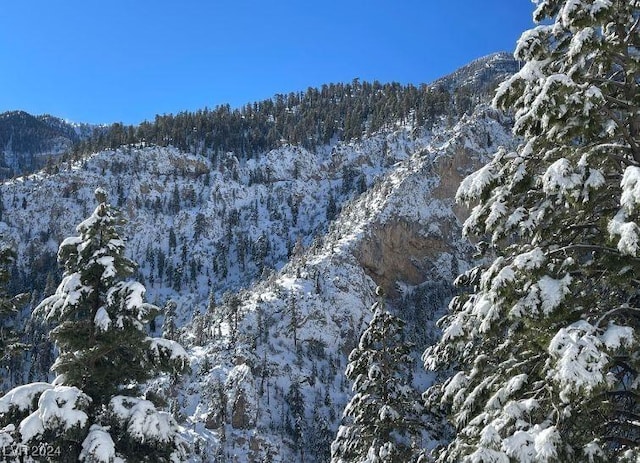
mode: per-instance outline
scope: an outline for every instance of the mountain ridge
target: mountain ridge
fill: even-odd
[[[27,174],[42,168],[47,162],[52,163],[57,158],[71,149],[74,145],[91,136],[96,127],[88,124],[75,124],[47,114],[35,116],[23,111],[11,111],[0,114],[0,178],[6,178],[18,175]]]
[[[349,83],[330,83],[304,91],[281,94],[236,108],[223,104],[211,109],[206,107],[196,111],[157,115],[153,121],[144,121],[137,125],[112,124],[108,126],[94,126],[86,124],[71,124],[51,116],[32,116],[22,112],[3,113],[7,115],[20,113],[42,124],[51,120],[50,126],[58,128],[67,134],[64,146],[53,153],[46,153],[51,161],[74,159],[105,149],[114,149],[125,144],[150,143],[162,146],[174,146],[181,150],[206,155],[217,155],[232,151],[240,158],[252,158],[288,143],[302,146],[310,150],[337,140],[344,141],[355,140],[401,121],[411,121],[417,126],[433,126],[444,112],[457,119],[494,91],[497,82],[517,69],[517,62],[505,52],[499,52],[477,59],[455,72],[428,84],[409,84],[370,82],[355,79]],[[32,150],[12,155],[22,168],[14,173],[22,174],[32,172],[42,167],[41,163],[29,161],[33,156]],[[3,132],[3,117],[0,117],[0,136]],[[467,76],[467,81],[463,82],[462,76]]]
[[[9,180],[0,184],[0,232],[14,243],[20,257],[14,269],[13,293],[34,287],[31,307],[51,291],[58,276],[55,261],[57,246],[92,209],[94,188],[101,186],[128,221],[123,229],[129,255],[140,264],[135,278],[146,285],[149,300],[168,309],[170,315],[158,320],[154,332],[164,330],[187,347],[193,372],[180,380],[167,377],[148,385],[148,393],[163,397],[184,428],[184,438],[192,445],[191,461],[324,461],[350,392],[343,373],[348,355],[368,319],[376,285],[386,288],[390,308],[407,320],[407,337],[416,342],[415,359],[437,335],[436,321],[454,292],[450,282],[454,275],[472,265],[470,244],[460,238],[460,221],[466,212],[454,204],[453,193],[461,177],[486,161],[498,145],[513,145],[509,117],[486,106],[490,96],[482,90],[472,108],[458,118],[456,103],[444,105],[431,124],[419,124],[417,118],[400,118],[358,138],[334,139],[312,148],[286,143],[258,155],[197,149],[195,153],[139,141],[66,160],[56,168]],[[47,379],[49,363],[44,342],[45,329],[32,326],[26,332],[33,347],[10,380],[15,382]],[[416,367],[412,384],[422,391],[433,378]],[[423,446],[435,446],[444,437],[425,431]],[[461,72],[456,78],[465,83],[470,76]],[[487,88],[498,84],[486,81]]]

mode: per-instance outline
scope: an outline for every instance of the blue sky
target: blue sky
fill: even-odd
[[[134,123],[153,119],[155,114],[172,113],[229,103],[232,107],[286,93],[333,82],[350,82],[355,78],[416,84],[427,83],[458,68],[473,59],[497,51],[512,51],[520,34],[532,26],[533,5],[530,0],[334,0],[319,1],[271,0],[112,0],[105,2],[70,0],[25,0],[1,2],[0,9],[0,111],[20,109],[35,114],[48,113],[78,122],[105,123],[115,122]]]

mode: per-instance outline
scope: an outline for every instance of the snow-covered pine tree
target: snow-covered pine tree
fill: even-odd
[[[362,334],[357,347],[351,351],[345,375],[353,382],[352,388],[354,395],[343,412],[346,423],[339,428],[337,435],[331,446],[331,463],[376,463],[413,462],[418,460],[421,451],[420,442],[423,425],[421,421],[422,407],[418,393],[409,382],[412,359],[410,355],[411,347],[404,339],[403,328],[404,322],[385,309],[381,289],[378,287],[379,300],[372,306],[373,316],[367,328]]]
[[[56,326],[50,334],[58,349],[59,355],[52,368],[58,375],[53,384],[33,383],[13,389],[0,399],[0,442],[12,445],[25,444],[30,448],[40,442],[47,442],[47,449],[58,454],[44,454],[35,461],[67,461],[112,462],[116,458],[139,462],[180,461],[184,455],[184,450],[176,422],[169,413],[158,411],[153,403],[138,397],[140,383],[156,376],[162,371],[179,372],[188,367],[188,355],[178,343],[167,339],[147,337],[145,326],[161,309],[144,302],[145,288],[139,283],[129,279],[136,264],[124,256],[124,242],[117,233],[118,215],[107,202],[105,191],[98,189],[95,194],[99,204],[92,215],[77,227],[79,236],[65,239],[60,246],[58,256],[64,267],[63,278],[55,293],[37,307],[35,312]]]
[[[184,369],[184,357],[173,358],[169,340],[149,338],[144,326],[160,313],[160,308],[144,302],[145,288],[138,282],[129,279],[137,265],[124,255],[125,245],[116,228],[122,221],[107,201],[106,194],[101,188],[95,194],[99,204],[92,215],[76,227],[81,236],[66,238],[59,247],[58,259],[64,267],[63,278],[55,293],[43,301],[36,309],[36,314],[40,314],[56,325],[50,334],[60,352],[52,368],[61,377],[57,383],[76,386],[91,397],[95,403],[104,404],[123,387],[135,386],[157,374],[159,370]]]
[[[10,276],[10,269],[16,258],[15,251],[6,243],[0,238],[0,371],[5,371],[1,378],[6,378],[10,385],[12,379],[10,370],[15,357],[20,355],[26,345],[22,343],[16,329],[18,311],[21,305],[27,302],[28,294],[22,294],[12,297],[7,294],[7,287]],[[0,389],[7,385],[0,379]]]
[[[438,456],[442,462],[587,462],[640,461],[640,408],[638,404],[640,360],[640,279],[640,218],[640,2],[636,0],[538,0],[534,18],[539,25],[521,36],[514,55],[523,63],[520,71],[500,86],[494,101],[501,108],[515,110],[515,133],[525,140],[516,152],[499,151],[490,163],[464,180],[457,193],[458,201],[477,203],[463,229],[467,235],[490,236],[485,255],[494,261],[488,267],[468,273],[474,293],[452,300],[451,313],[442,321],[444,329],[441,341],[424,353],[426,367],[457,366],[461,370],[443,385],[430,389],[426,395],[432,405],[448,404],[458,432],[452,443]]]

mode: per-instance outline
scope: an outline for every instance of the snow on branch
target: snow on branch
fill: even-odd
[[[563,196],[582,185],[582,176],[573,169],[568,159],[562,158],[556,161],[548,167],[542,178],[543,191],[548,195],[558,194]]]
[[[640,167],[633,166],[629,166],[625,169],[621,183],[622,192],[620,199],[620,204],[627,214],[632,214],[640,203]]]
[[[23,444],[49,430],[57,433],[61,430],[65,432],[85,426],[88,419],[87,410],[92,399],[76,387],[62,386],[55,386],[44,391],[38,401],[38,408],[20,423],[19,428]]]
[[[590,392],[605,381],[604,370],[610,358],[602,351],[603,344],[596,333],[596,328],[585,320],[580,320],[558,331],[551,341],[548,348],[549,353],[555,360],[555,364],[550,371],[550,377],[560,385],[560,399],[566,403],[570,403],[572,394],[578,394],[582,390]]]
[[[188,354],[180,344],[172,340],[161,338],[154,338],[148,337],[147,339],[150,343],[150,348],[155,358],[160,360],[167,359],[173,363],[177,363],[178,369],[185,369],[189,364],[190,360]]]
[[[626,220],[626,214],[624,210],[620,210],[608,223],[608,231],[612,239],[618,237],[617,248],[622,255],[637,256],[640,248],[640,228],[634,221],[628,222]]]
[[[43,315],[48,320],[54,320],[59,317],[64,315],[68,311],[73,309],[85,295],[91,293],[91,288],[84,285],[81,281],[81,277],[80,273],[76,272],[64,277],[53,295],[46,298],[36,307],[34,313]]]
[[[3,414],[9,413],[13,409],[23,413],[33,408],[35,400],[45,391],[53,387],[50,383],[40,382],[36,382],[16,387],[8,392],[4,396],[0,398],[0,413]]]
[[[108,428],[93,424],[91,427],[87,436],[82,444],[82,450],[79,457],[79,461],[88,461],[94,463],[109,463],[114,462],[116,455],[114,442],[109,433],[108,432]]]
[[[161,443],[166,443],[174,441],[176,439],[178,427],[171,414],[156,409],[152,402],[146,400],[133,397],[119,396],[114,396],[109,403],[109,410],[119,421],[123,423],[127,433],[140,443],[152,442]]]
[[[495,163],[491,162],[480,169],[463,179],[456,193],[456,202],[468,202],[477,200],[495,180],[498,176],[499,172]]]

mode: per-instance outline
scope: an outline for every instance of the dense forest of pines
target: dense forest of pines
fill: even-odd
[[[272,98],[235,108],[227,104],[191,112],[157,115],[153,121],[145,121],[138,125],[115,123],[107,125],[72,124],[49,115],[35,116],[19,111],[0,114],[0,179],[33,172],[43,167],[53,168],[62,153],[62,160],[78,157],[106,149],[113,149],[126,144],[143,143],[175,147],[183,151],[216,156],[221,153],[232,152],[241,159],[248,159],[287,143],[311,149],[334,140],[346,141],[353,140],[398,123],[410,123],[414,126],[430,128],[444,117],[449,121],[456,120],[492,94],[498,79],[492,73],[507,75],[517,71],[518,63],[506,52],[497,55],[500,64],[487,67],[482,59],[472,63],[463,70],[474,77],[460,85],[455,74],[429,85],[423,84],[419,86],[354,80],[350,83],[326,84],[319,88],[309,88],[305,91],[279,94]]]
[[[147,326],[163,308],[145,301],[145,287],[135,277],[136,263],[124,256],[125,240],[116,229],[121,219],[102,188],[94,191],[98,206],[59,247],[58,262],[65,268],[56,292],[39,303],[34,314],[53,326],[48,337],[56,344],[55,381],[19,385],[0,397],[0,442],[16,449],[44,442],[47,455],[37,454],[35,461],[135,462],[224,461],[328,461],[338,463],[640,462],[640,439],[640,171],[640,0],[538,0],[534,18],[539,25],[523,34],[514,52],[523,67],[497,87],[493,112],[514,113],[513,132],[521,143],[514,150],[504,146],[491,153],[490,161],[457,184],[456,201],[470,210],[461,234],[476,240],[479,260],[455,280],[460,292],[451,299],[448,313],[437,322],[442,334],[422,355],[424,369],[432,373],[432,383],[417,391],[412,381],[411,337],[422,333],[404,331],[405,321],[385,309],[385,294],[381,287],[358,343],[340,341],[358,338],[357,325],[347,326],[354,311],[367,300],[368,292],[349,292],[373,283],[336,237],[325,246],[311,245],[323,259],[306,259],[301,242],[291,248],[289,275],[263,272],[269,247],[266,233],[252,243],[235,239],[229,227],[243,218],[238,209],[223,218],[241,265],[249,253],[264,275],[261,290],[252,295],[224,295],[219,305],[212,292],[205,312],[196,312],[181,336],[175,322],[176,304],[167,301],[163,337],[154,337]],[[286,95],[233,110],[228,106],[167,116],[131,128],[116,123],[73,145],[73,156],[139,142],[176,147],[205,164],[230,150],[245,161],[285,142],[308,147],[307,157],[322,151],[316,147],[332,140],[353,140],[385,127],[428,128],[462,115],[492,89],[473,84],[452,88],[446,82],[420,87],[354,81]],[[332,183],[326,207],[327,239],[339,232],[366,234],[346,208],[340,213],[333,193],[341,183],[346,192],[361,182],[346,171]],[[206,386],[187,385],[202,432],[189,443],[184,437],[199,424],[185,418],[175,400],[178,376],[197,367]],[[455,290],[435,285],[401,298],[405,314],[419,304],[423,314]],[[8,250],[0,252],[0,317],[11,317],[22,294],[9,299],[2,287],[15,255]],[[196,195],[175,189],[170,201],[158,205],[176,213]],[[326,445],[338,419],[336,403],[349,383],[353,385],[331,448]],[[377,206],[389,197],[388,190],[372,194],[359,204],[368,220],[366,201]],[[256,224],[273,210],[247,200]],[[193,219],[194,243],[206,230],[206,216]],[[168,233],[168,250],[186,255],[189,249]],[[343,271],[310,273],[312,265],[325,269],[341,258]],[[7,329],[0,345],[7,353],[17,334]],[[406,158],[407,164],[423,162],[426,149]],[[462,153],[474,141],[464,136],[454,149]],[[291,224],[297,224],[299,207],[290,200]],[[158,394],[144,388],[152,378],[158,381]],[[424,211],[425,205],[409,202],[406,208]],[[180,277],[171,281],[176,292],[183,290]],[[459,165],[448,159],[453,174],[462,173]],[[419,223],[426,231],[435,212]],[[189,353],[173,337],[188,341]],[[404,184],[413,196],[425,193]],[[239,456],[235,443],[248,449]],[[12,461],[28,461],[16,452]],[[213,193],[215,205],[224,198]],[[321,300],[328,287],[332,297]],[[240,187],[228,196],[241,196]],[[403,220],[399,213],[388,222]],[[280,439],[269,445],[268,436]]]
[[[371,83],[355,80],[350,84],[328,84],[319,89],[311,88],[303,93],[292,93],[233,109],[228,105],[191,112],[182,112],[175,115],[158,115],[153,122],[144,122],[136,127],[114,123],[105,133],[99,132],[92,138],[76,146],[76,153],[94,152],[106,148],[113,148],[126,144],[141,142],[153,143],[162,146],[173,145],[184,151],[201,152],[234,152],[240,156],[250,158],[260,153],[277,147],[282,143],[298,144],[310,148],[329,142],[333,137],[348,140],[379,129],[384,125],[412,117],[420,124],[427,122],[433,123],[437,115],[443,114],[448,110],[456,113],[471,106],[461,94],[457,106],[446,90],[424,86],[420,88],[390,84]]]
[[[350,83],[324,85],[320,88],[309,88],[306,92],[290,93],[233,109],[228,104],[192,112],[182,112],[175,115],[157,115],[153,122],[144,122],[137,126],[126,126],[120,123],[113,124],[106,130],[96,130],[93,136],[75,145],[73,151],[76,156],[126,144],[145,142],[162,146],[172,145],[182,150],[197,153],[215,153],[233,152],[240,158],[251,158],[286,143],[302,146],[311,149],[335,139],[348,141],[379,130],[388,125],[411,122],[415,127],[432,127],[442,116],[454,121],[495,90],[495,86],[484,86],[475,82],[450,89],[445,82],[434,85],[402,85],[398,83],[362,82],[357,78]],[[509,55],[504,55],[504,72],[514,72],[517,64]]]

